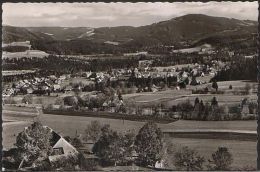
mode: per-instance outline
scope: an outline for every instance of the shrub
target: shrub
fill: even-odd
[[[179,170],[184,170],[188,171],[193,170],[202,170],[203,168],[203,163],[205,162],[205,158],[204,157],[199,155],[196,151],[187,147],[182,147],[181,149],[177,151],[174,155],[174,163],[178,171]]]
[[[83,143],[84,142],[80,139],[82,138],[76,137],[72,139],[71,144],[76,148],[78,148],[84,146]]]
[[[177,111],[179,111],[183,113],[192,112],[193,110],[193,106],[189,100],[187,100],[187,101],[179,103],[178,105],[177,103]]]
[[[249,94],[251,89],[251,85],[248,83],[247,82],[244,88],[245,94],[249,95],[247,94]]]
[[[33,103],[33,99],[32,95],[25,95],[22,100],[22,103],[28,104],[32,104]]]
[[[217,151],[216,152],[212,154],[212,160],[209,160],[210,163],[209,168],[209,169],[214,170],[230,170],[230,167],[233,161],[232,155],[228,150],[228,148],[224,147],[219,147]]]
[[[256,110],[258,106],[259,105],[255,102],[249,102],[248,106],[249,110],[250,115],[251,114],[255,113]]]
[[[242,109],[238,106],[240,105],[232,105],[234,106],[230,106],[229,109],[229,113],[231,113],[240,114],[241,110]]]

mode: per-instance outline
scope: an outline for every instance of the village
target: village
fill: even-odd
[[[81,71],[72,74],[66,73],[44,75],[37,70],[4,71],[3,79],[5,81],[3,92],[3,105],[7,115],[4,115],[4,120],[15,122],[19,117],[14,114],[17,113],[16,108],[23,110],[25,108],[34,109],[36,106],[36,113],[25,117],[29,121],[40,118],[44,114],[49,115],[66,116],[91,117],[136,121],[143,121],[156,120],[160,123],[169,123],[180,120],[210,121],[257,120],[257,83],[240,80],[236,81],[218,81],[217,76],[223,71],[229,70],[231,62],[226,60],[208,58],[210,54],[214,53],[212,48],[198,50],[198,49],[174,51],[175,54],[198,55],[208,63],[193,63],[181,64],[170,66],[155,66],[156,63],[152,55],[150,60],[148,53],[134,53],[126,55],[138,60],[136,67],[126,68],[113,68],[106,71]],[[100,158],[91,151],[95,143],[87,141],[82,138],[82,134],[77,134],[72,138],[68,136],[64,138],[47,126],[42,126],[48,128],[54,136],[55,143],[51,143],[53,151],[52,155],[48,157],[48,162],[52,168],[58,168],[59,161],[65,158],[74,159],[75,169],[81,169],[87,162],[91,162],[94,167],[100,163]],[[23,163],[14,165],[10,165],[22,170],[36,169],[41,167],[35,165],[29,166]],[[133,163],[139,158],[136,152],[130,152],[126,162]],[[163,169],[167,168],[162,161],[158,161],[153,168]],[[9,163],[8,155],[17,148],[12,148],[5,153],[5,158]],[[244,60],[252,60],[257,56],[253,54],[252,56],[244,55]],[[229,59],[234,56],[234,52],[228,52]],[[132,168],[141,168],[132,166]]]
[[[209,2],[204,4],[188,3],[113,3],[107,3],[105,9],[102,3],[83,3],[79,4],[59,3],[55,4],[47,3],[43,6],[37,3],[4,4],[3,8],[4,20],[2,41],[2,119],[3,137],[2,171],[198,171],[202,170],[215,171],[224,171],[233,170],[244,171],[257,169],[257,146],[258,94],[257,67],[258,51],[257,42],[258,34],[257,30],[258,22],[244,13],[239,14],[231,9],[233,3],[242,11],[253,2],[232,2],[227,4],[220,2]],[[29,11],[34,12],[35,8],[39,14],[24,20],[16,14],[20,14],[24,19]],[[15,13],[11,12],[11,7],[15,9]],[[55,21],[55,26],[49,21]],[[5,20],[11,16],[12,20]]]

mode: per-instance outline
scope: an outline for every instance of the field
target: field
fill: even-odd
[[[38,120],[50,127],[63,136],[68,136],[75,137],[76,133],[84,134],[87,125],[92,121],[96,120],[104,124],[110,124],[112,129],[123,132],[129,130],[133,130],[136,132],[143,126],[144,122],[102,118],[73,116],[66,116],[47,114],[42,114],[36,118],[33,114],[37,113],[36,109],[23,107],[5,107],[3,113],[3,145],[4,149],[12,148],[19,132],[23,131],[24,128],[34,121]],[[215,151],[218,146],[225,146],[229,147],[234,156],[234,162],[233,166],[239,168],[243,167],[241,164],[255,167],[256,151],[256,142],[254,141],[227,140],[215,139],[178,138],[170,137],[169,139],[173,142],[176,147],[181,146],[188,146],[196,149],[200,153],[206,157],[210,157],[211,153]],[[220,130],[218,129],[227,130],[243,130],[256,131],[256,121],[191,121],[182,120],[167,124],[158,124],[163,131],[176,130],[204,130],[211,129]]]
[[[223,94],[192,94],[192,90],[204,88],[211,85],[210,83],[196,86],[188,86],[185,90],[183,89],[179,90],[171,89],[164,91],[152,93],[139,93],[122,95],[127,102],[135,102],[139,104],[151,105],[154,104],[154,105],[163,103],[166,107],[170,107],[184,101],[189,100],[190,100],[192,104],[197,96],[198,97],[203,100],[204,103],[209,102],[210,102],[214,95],[217,99],[220,105],[227,104],[236,104],[241,103],[242,99],[247,98],[251,100],[256,102],[257,100],[257,95],[255,92],[257,87],[257,83],[252,82],[240,81],[227,81],[223,82],[218,82],[219,90],[221,91],[225,91],[225,93]],[[246,83],[249,83],[253,89],[254,93],[247,95],[235,95],[231,92],[235,90],[240,90],[245,87]],[[232,90],[229,89],[229,85],[230,85],[234,86]]]
[[[257,155],[256,144],[258,143],[251,141],[242,141],[226,140],[206,139],[200,139],[180,138],[173,139],[170,141],[176,146],[176,150],[182,146],[187,146],[195,149],[202,155],[207,159],[211,158],[211,154],[216,151],[219,146],[225,146],[229,149],[233,156],[233,160],[232,167],[237,170],[245,167],[246,166],[252,167],[256,169],[256,161]]]
[[[6,76],[21,75],[31,73],[35,73],[35,70],[5,70],[7,71],[2,71],[2,75],[5,76]]]
[[[42,58],[47,56],[50,55],[42,51],[38,50],[26,50],[28,51],[20,52],[6,52],[2,54],[3,59],[10,58],[10,59],[15,58],[19,58],[26,57],[30,58],[33,57]]]
[[[111,128],[112,128],[118,131],[122,131],[133,130],[138,131],[140,127],[144,124],[144,122],[113,119],[102,118],[74,116],[67,116],[47,114],[42,114],[38,117],[26,115],[26,116],[21,112],[16,109],[10,110],[3,110],[3,121],[25,121],[19,125],[15,125],[11,122],[7,123],[3,125],[3,139],[3,143],[4,147],[10,147],[14,143],[15,139],[14,135],[22,131],[24,127],[30,123],[35,120],[39,120],[45,125],[47,125],[63,135],[75,136],[75,132],[83,133],[86,128],[87,124],[94,120],[97,120],[101,123],[106,124],[110,124]],[[256,131],[256,120],[248,121],[196,121],[180,120],[175,122],[167,124],[159,124],[160,128],[164,131],[165,130],[197,130],[199,129],[204,130],[208,129],[239,130],[243,130]],[[38,112],[34,111],[35,115]]]

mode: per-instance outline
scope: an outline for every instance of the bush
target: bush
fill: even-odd
[[[182,147],[181,149],[177,151],[174,155],[174,163],[178,171],[179,170],[184,170],[188,171],[193,170],[202,170],[203,168],[203,163],[205,162],[205,158],[202,156],[198,155],[198,153],[196,151],[191,149],[187,147]]]
[[[210,163],[209,168],[211,170],[222,170],[220,171],[226,170],[230,170],[230,167],[233,161],[232,155],[228,150],[228,148],[224,147],[219,147],[217,151],[216,152],[212,154],[212,160],[209,160]]]
[[[209,91],[201,90],[192,90],[192,94],[207,94],[208,92]]]
[[[99,165],[97,161],[92,159],[86,159],[81,153],[79,156],[79,160],[80,170],[89,171],[94,171],[99,170],[98,168],[98,164]]]
[[[79,137],[76,137],[72,139],[71,144],[76,148],[83,147],[83,145],[84,147],[83,142]]]
[[[52,162],[52,168],[56,169],[60,169],[66,171],[64,170],[68,171],[73,170],[77,170],[76,166],[79,165],[79,158],[77,154],[69,154],[67,155],[61,155],[56,159],[57,160]]]
[[[248,83],[247,82],[244,88],[245,94],[249,95],[247,94],[249,94],[251,89],[251,85]]]
[[[186,115],[187,115],[192,112],[194,108],[190,101],[188,99],[187,101],[179,103],[178,105],[177,103],[177,111],[181,112],[184,119],[185,118],[186,120]]]
[[[238,106],[240,105],[232,105],[234,106],[230,106],[229,109],[229,113],[231,113],[240,114],[241,110],[242,109]]]
[[[23,97],[22,102],[22,103],[27,104],[32,104],[33,103],[33,99],[32,95],[27,95]]]

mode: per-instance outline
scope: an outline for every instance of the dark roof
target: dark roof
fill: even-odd
[[[50,141],[51,143],[52,148],[58,141],[61,137],[60,135],[53,131],[52,132],[52,137]]]

